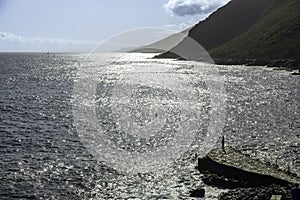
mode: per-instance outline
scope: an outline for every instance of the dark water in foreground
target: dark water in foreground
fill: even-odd
[[[116,62],[113,56],[107,56],[100,55],[87,58],[83,55],[60,54],[55,55],[33,54],[0,54],[0,199],[157,199],[164,198],[169,199],[180,198],[184,199],[188,194],[189,190],[202,185],[199,174],[194,170],[195,163],[189,153],[168,170],[158,173],[134,174],[128,175],[113,169],[99,161],[91,154],[83,144],[74,125],[72,103],[74,82],[78,74],[79,67],[87,66],[95,70],[100,67],[110,65],[112,70],[112,77],[132,66],[157,65],[176,66],[179,73],[189,74],[192,64],[188,62],[165,60],[150,60],[140,55],[130,56]],[[293,172],[300,174],[300,145],[299,76],[293,76],[287,71],[276,71],[260,67],[218,66],[219,71],[225,78],[225,90],[227,97],[227,108],[225,124],[223,131],[229,144],[263,160],[277,163],[283,168],[290,167]],[[199,94],[204,102],[207,93],[201,81],[195,81],[195,86],[204,90]],[[208,193],[206,199],[215,199],[216,195],[213,188],[207,188]],[[105,74],[102,85],[107,85],[112,80]],[[202,106],[209,107],[206,101]],[[203,117],[204,124],[208,119]]]

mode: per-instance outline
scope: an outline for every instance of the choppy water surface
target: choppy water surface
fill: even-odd
[[[130,199],[162,199],[187,198],[189,190],[202,187],[201,176],[194,168],[196,164],[193,154],[205,145],[203,140],[210,120],[210,93],[205,80],[214,78],[207,74],[197,74],[192,72],[197,65],[210,67],[208,64],[178,61],[148,59],[149,55],[133,54],[116,58],[116,55],[91,55],[93,56],[62,54],[53,55],[33,54],[0,54],[0,61],[0,187],[0,199]],[[227,97],[225,126],[223,130],[227,143],[263,160],[277,163],[283,168],[289,168],[300,175],[300,151],[299,76],[293,76],[288,72],[259,67],[225,66],[218,66],[218,71],[225,79],[225,93]],[[190,149],[163,170],[148,173],[128,174],[117,169],[112,169],[108,163],[95,157],[84,144],[78,132],[74,115],[74,102],[79,95],[73,89],[81,78],[89,79],[89,76],[97,77],[98,82],[94,99],[98,121],[112,143],[129,152],[146,152],[167,144],[179,130],[181,121],[186,120],[187,115],[181,110],[195,109],[193,116],[197,115],[197,133]],[[115,101],[118,109],[123,107],[121,95],[114,98],[116,91],[125,85],[118,86],[117,82],[126,74],[143,71],[127,78],[143,77],[150,83],[140,86],[132,96],[127,111],[134,116],[130,119],[141,128],[155,118],[162,119],[159,114],[149,114],[155,102],[163,102],[166,109],[163,120],[167,119],[167,125],[161,126],[159,134],[152,134],[142,128],[131,134],[127,134],[133,129],[115,118],[121,117],[109,104]],[[176,96],[176,89],[190,93],[190,102],[197,102],[197,106],[183,102]],[[206,199],[216,199],[221,190],[206,186],[207,194]],[[148,66],[165,66],[159,73],[151,73]],[[154,80],[166,80],[164,85],[157,86],[150,81],[149,76]],[[179,74],[184,80],[180,87],[174,87],[173,83],[182,81],[175,78]],[[85,66],[89,73],[82,74],[79,69]],[[89,107],[91,102],[80,101],[83,105]],[[116,127],[125,127],[127,132],[118,130]]]

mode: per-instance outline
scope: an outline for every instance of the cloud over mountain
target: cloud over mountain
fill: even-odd
[[[231,0],[169,0],[164,6],[168,13],[172,15],[182,16],[204,14],[208,14],[229,2]]]

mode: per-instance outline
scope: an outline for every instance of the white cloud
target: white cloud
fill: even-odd
[[[168,13],[169,13],[173,16],[174,15],[182,16],[204,14],[208,14],[212,12],[218,8],[224,5],[230,1],[231,0],[169,0],[164,6]]]

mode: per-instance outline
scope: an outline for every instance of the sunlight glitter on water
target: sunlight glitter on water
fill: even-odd
[[[82,55],[53,55],[45,57],[45,55],[1,55],[0,80],[0,132],[0,153],[1,161],[0,174],[2,178],[0,186],[0,193],[10,197],[26,198],[81,199],[102,199],[115,198],[140,199],[164,197],[170,199],[187,197],[190,190],[202,187],[206,189],[206,199],[216,199],[220,190],[202,185],[200,173],[195,169],[196,163],[194,158],[197,148],[202,148],[203,140],[209,124],[211,106],[209,100],[211,96],[206,83],[207,78],[217,81],[216,77],[205,74],[193,74],[194,65],[211,66],[201,63],[180,61],[147,59],[153,55],[132,54],[115,59],[115,55],[94,55],[88,59]],[[299,150],[300,141],[299,120],[299,76],[293,76],[288,72],[259,67],[231,66],[215,66],[225,79],[227,103],[225,125],[223,129],[227,144],[266,161],[276,162],[283,168],[289,168],[300,175]],[[82,78],[97,77],[98,93],[91,98],[81,99],[85,108],[97,107],[98,123],[108,130],[107,135],[113,145],[120,144],[132,151],[145,151],[162,146],[172,139],[173,135],[168,132],[180,130],[180,122],[194,117],[198,119],[198,136],[182,156],[169,164],[164,170],[156,170],[155,173],[125,174],[113,169],[93,155],[83,143],[77,129],[74,127],[73,104],[77,97],[73,92],[74,84],[78,84],[78,74]],[[130,78],[142,85],[140,80],[133,75],[132,70],[149,72],[154,71],[165,72],[156,81],[155,77],[140,76],[148,83],[131,93],[135,98],[125,101],[122,95],[111,98],[111,92],[121,92],[111,87],[127,74],[127,83],[133,85]],[[116,109],[125,109],[122,105],[126,106],[127,113],[132,113],[134,126],[139,127],[148,124],[154,131],[150,134],[143,132],[144,137],[157,136],[143,145],[143,137],[136,131],[134,137],[125,137],[118,129],[133,130],[142,130],[144,129],[133,129],[124,122],[118,110],[108,110],[113,101]],[[165,115],[170,123],[160,135],[155,134],[162,126],[155,126],[155,118],[161,119]],[[118,124],[112,124],[110,118],[119,118]],[[87,68],[82,75],[77,72],[80,67]],[[163,115],[156,114],[167,108]],[[164,74],[169,70],[173,70],[171,74]],[[189,115],[189,107],[194,111]],[[196,99],[196,103],[191,103]],[[153,110],[149,105],[153,105]]]

